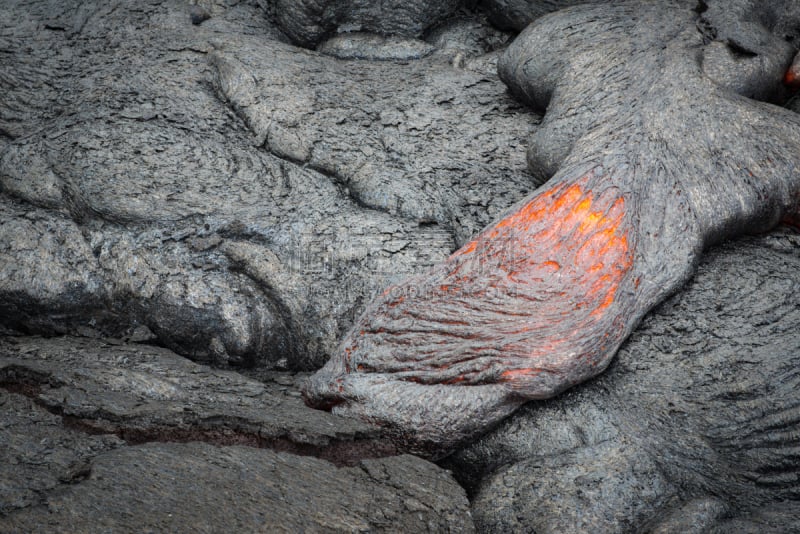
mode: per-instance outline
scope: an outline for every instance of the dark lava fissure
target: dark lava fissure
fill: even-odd
[[[254,432],[223,425],[212,428],[202,428],[202,421],[180,426],[158,425],[144,427],[126,426],[123,421],[107,419],[97,420],[66,414],[62,407],[49,405],[40,398],[43,386],[58,388],[62,386],[46,375],[21,366],[9,366],[0,370],[0,389],[29,398],[38,406],[61,418],[63,427],[91,435],[115,435],[131,446],[154,442],[170,442],[177,443],[202,442],[221,447],[238,445],[318,458],[329,462],[338,467],[352,467],[364,460],[397,456],[401,452],[388,440],[379,438],[357,439],[352,441],[334,440],[328,445],[322,446],[296,442],[286,437],[265,437]]]

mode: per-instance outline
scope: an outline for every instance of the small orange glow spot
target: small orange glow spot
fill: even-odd
[[[578,230],[581,233],[588,233],[592,229],[597,227],[603,220],[603,216],[601,213],[593,212],[585,217]]]
[[[444,381],[443,383],[448,385],[452,385],[464,382],[467,378],[459,376]]]
[[[588,197],[587,197],[578,204],[575,209],[576,212],[584,212],[588,211],[592,204],[592,199]]]
[[[509,381],[514,379],[528,376],[529,377],[537,376],[542,371],[536,368],[525,368],[523,369],[515,369],[507,370],[501,373],[501,378],[505,380],[505,381]]]
[[[609,291],[606,296],[604,300],[598,305],[592,313],[592,315],[598,315],[600,314],[613,303],[615,292],[613,291]]]
[[[789,87],[795,89],[800,89],[800,64],[795,63],[791,68],[786,71],[784,78],[784,83]]]
[[[464,245],[458,252],[457,250],[457,254],[463,255],[472,253],[476,248],[478,243],[474,240]]]

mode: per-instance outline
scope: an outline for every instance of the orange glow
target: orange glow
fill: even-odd
[[[608,315],[615,301],[619,287],[633,265],[633,254],[630,248],[624,198],[612,190],[597,194],[586,188],[580,182],[566,186],[557,186],[533,199],[469,243],[453,256],[470,255],[475,262],[496,267],[494,274],[506,273],[497,280],[499,285],[547,286],[558,272],[560,290],[555,298],[537,299],[529,322],[507,331],[508,335],[524,336],[526,332],[534,333],[547,322],[569,320],[578,332]],[[560,344],[568,343],[569,336],[565,334],[564,339],[539,340],[533,348],[526,349],[526,360],[532,363],[548,353],[558,353]],[[533,378],[540,372],[535,366],[526,366],[501,372],[501,380],[511,382]],[[465,281],[463,277],[451,280],[458,283],[439,286],[442,292],[456,293]]]
[[[572,205],[576,202],[583,196],[583,192],[580,186],[576,184],[573,184],[562,194],[554,200],[550,209],[550,214],[556,214],[563,211],[568,205]],[[591,199],[587,199],[590,203],[591,203]]]
[[[557,187],[536,197],[466,245],[453,256],[477,255],[479,261],[496,260],[497,266],[508,274],[514,281],[541,280],[563,268],[569,269],[581,288],[577,304],[595,309],[604,309],[611,305],[619,283],[632,264],[632,256],[624,223],[624,200],[620,195],[601,203],[591,191],[586,191],[578,182],[565,188]],[[442,284],[439,288],[441,292],[453,291],[465,281],[461,278],[452,280],[456,284]],[[537,261],[536,255],[548,254],[544,261]]]
[[[463,377],[459,376],[447,380],[443,382],[445,384],[452,385],[460,383],[465,381],[466,379]]]
[[[784,84],[794,89],[800,89],[800,65],[792,65],[792,67],[786,71],[784,78]]]
[[[405,380],[451,384],[483,383],[487,380],[482,363],[502,358],[504,368],[492,377],[513,387],[523,389],[569,360],[579,359],[589,365],[606,353],[586,344],[583,337],[595,332],[606,332],[625,309],[619,297],[622,287],[632,292],[637,281],[631,274],[634,262],[632,225],[621,191],[605,183],[600,191],[589,184],[600,183],[591,172],[568,184],[559,184],[544,190],[470,241],[426,277],[414,279],[411,287],[398,286],[405,296],[399,298],[387,293],[383,299],[385,313],[350,340],[355,351],[363,337],[377,335],[374,344],[392,352],[392,372],[402,368]],[[385,329],[387,322],[403,317],[405,327]],[[417,339],[424,340],[423,350],[413,351]],[[408,328],[407,336],[397,332]]]
[[[598,305],[592,313],[592,315],[598,315],[602,313],[602,311],[609,307],[613,302],[615,291],[609,291],[606,295],[605,299]]]
[[[457,253],[460,254],[468,254],[474,251],[477,246],[477,245],[476,241],[471,241],[462,247]]]
[[[578,231],[581,233],[586,233],[597,226],[603,219],[603,215],[599,213],[594,213],[594,212],[587,215],[579,227]]]
[[[513,369],[505,371],[501,374],[502,380],[509,381],[513,379],[528,376],[535,376],[539,374],[542,370],[535,368],[525,368],[521,369]]]

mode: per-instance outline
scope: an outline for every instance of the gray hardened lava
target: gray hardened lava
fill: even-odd
[[[293,41],[303,46],[311,48],[317,45],[322,39],[338,32],[364,31],[374,33],[420,37],[426,29],[442,21],[463,3],[459,0],[437,0],[433,1],[413,0],[402,2],[373,2],[362,0],[351,1],[333,0],[275,0],[275,14],[278,24]]]
[[[800,145],[800,4],[795,0],[480,0],[397,1],[277,0],[0,0],[0,532],[350,532],[800,532],[798,365],[800,306],[800,235],[780,222],[798,225]]]
[[[607,373],[554,399],[527,404],[493,431],[447,459],[444,464],[469,489],[478,530],[485,532],[681,532],[796,532],[800,526],[797,449],[800,426],[800,399],[797,394],[800,360],[800,277],[800,233],[781,227],[768,235],[742,238],[711,250],[703,259],[695,276],[682,291],[652,311],[624,344]]]
[[[789,110],[749,98],[777,99],[797,51],[786,38],[800,19],[795,5],[784,2],[771,3],[766,15],[751,16],[746,2],[728,11],[689,9],[680,2],[619,2],[570,8],[538,19],[521,33],[499,59],[499,75],[520,100],[547,113],[529,141],[528,164],[533,175],[550,180],[439,265],[388,289],[365,309],[331,361],[312,378],[305,391],[308,403],[386,426],[406,448],[421,453],[439,456],[490,428],[527,400],[548,398],[602,372],[645,313],[689,281],[705,248],[741,234],[763,232],[797,215],[800,203],[800,117]],[[761,47],[731,63],[713,51],[723,43],[735,52],[740,33],[751,35],[754,26],[763,37]]]
[[[344,61],[291,45],[256,5],[203,3],[212,17],[193,25],[189,7],[178,2],[122,3],[113,11],[102,2],[82,5],[43,1],[0,3],[0,65],[0,158],[0,324],[28,334],[109,337],[156,343],[197,361],[224,366],[313,370],[323,365],[366,302],[389,283],[437,263],[532,187],[522,148],[536,116],[510,97],[494,73],[453,68],[439,55],[405,63]],[[474,46],[470,58],[484,51]]]

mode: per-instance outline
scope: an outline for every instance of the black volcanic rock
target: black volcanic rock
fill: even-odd
[[[546,182],[440,264],[391,286],[371,302],[343,340],[339,351],[310,381],[304,392],[310,404],[388,427],[401,447],[438,458],[492,427],[527,400],[549,398],[603,372],[644,315],[691,279],[702,253],[715,244],[741,235],[768,231],[783,221],[800,221],[800,117],[787,109],[752,99],[783,102],[790,92],[783,82],[793,76],[794,39],[800,36],[800,12],[795,4],[776,0],[766,5],[741,2],[705,11],[687,8],[683,3],[642,0],[578,6],[539,18],[516,37],[499,59],[498,72],[515,96],[545,115],[528,142],[528,167],[533,175]],[[741,33],[760,45],[732,63],[711,52],[721,45],[732,50]]]
[[[302,46],[312,48],[325,37],[332,34],[356,31],[363,31],[386,35],[400,35],[412,37],[420,37],[426,29],[442,21],[460,6],[461,0],[412,0],[401,2],[373,2],[366,0],[345,1],[341,0],[275,0],[274,15],[280,27],[294,42]]]
[[[510,98],[494,73],[493,57],[469,70],[450,66],[450,56],[439,55],[401,65],[342,61],[290,46],[256,7],[206,8],[215,15],[198,26],[192,25],[189,8],[179,3],[148,4],[128,3],[108,12],[104,4],[81,4],[81,10],[44,1],[3,4],[0,10],[4,54],[0,124],[0,322],[30,334],[74,333],[125,338],[135,331],[196,360],[226,365],[313,369],[325,362],[365,301],[392,280],[439,261],[533,185],[524,165],[523,142],[535,117]]]
[[[267,374],[259,382],[230,371],[213,370],[156,347],[71,338],[4,337],[0,339],[0,501],[0,532],[79,532],[103,528],[122,533],[151,529],[183,532],[228,530],[269,532],[274,529],[323,530],[351,529],[472,532],[466,495],[447,472],[428,462],[411,456],[398,456],[390,445],[380,439],[380,429],[305,407],[296,389],[299,378],[285,373]]]
[[[800,528],[798,465],[795,457],[800,431],[800,400],[797,395],[800,342],[796,327],[800,324],[800,235],[790,230],[780,230],[770,235],[742,240],[711,250],[686,288],[652,312],[620,350],[614,363],[601,377],[551,400],[532,402],[487,435],[446,461],[471,492],[476,523],[480,531],[593,532],[789,532]]]
[[[550,176],[539,166],[527,171],[525,149],[543,139],[557,113],[542,116],[513,97],[497,74],[497,63],[514,34],[487,25],[488,16],[515,32],[548,3],[548,12],[573,2],[503,2],[371,3],[198,0],[141,2],[10,0],[0,3],[0,532],[292,531],[474,531],[531,530],[768,532],[797,530],[796,411],[798,239],[787,230],[726,244],[706,255],[694,280],[643,320],[606,374],[552,400],[533,402],[439,466],[398,451],[389,428],[308,408],[301,399],[300,384],[327,360],[370,299],[388,286],[440,262]],[[737,2],[692,2],[705,52],[702,74],[724,89],[777,102],[782,91],[752,92],[764,71],[775,71],[774,55],[795,53],[798,41],[789,16],[743,18]],[[580,120],[592,119],[592,93],[577,97]],[[430,412],[414,428],[441,424]],[[555,152],[544,149],[530,157],[541,162]],[[742,139],[743,154],[758,148]]]

